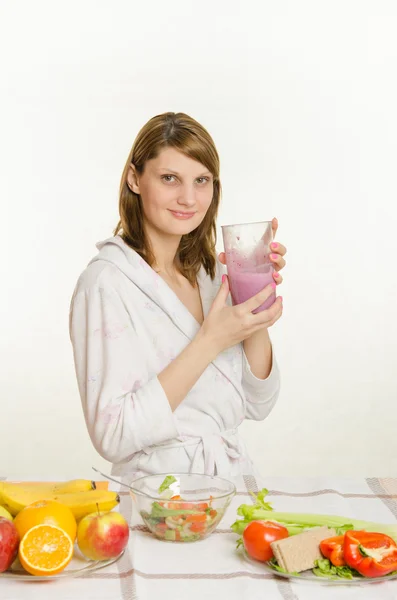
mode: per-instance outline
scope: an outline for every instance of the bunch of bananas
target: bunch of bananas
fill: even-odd
[[[78,521],[88,514],[99,511],[107,512],[111,510],[120,502],[120,498],[116,492],[96,489],[95,482],[81,479],[77,479],[62,483],[36,483],[38,484],[26,483],[0,482],[0,505],[14,517],[25,507],[35,502],[43,500],[55,500],[69,507]]]

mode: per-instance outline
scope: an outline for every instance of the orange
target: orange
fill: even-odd
[[[58,574],[68,565],[72,558],[73,554],[73,542],[68,534],[58,527],[51,525],[37,525],[29,530],[21,540],[18,554],[21,565],[29,573],[36,576],[49,576]]]
[[[66,532],[74,542],[76,537],[77,527],[76,521],[72,512],[67,506],[52,500],[42,500],[29,505],[20,511],[13,521],[21,539],[33,527],[37,525],[46,524],[57,526]]]

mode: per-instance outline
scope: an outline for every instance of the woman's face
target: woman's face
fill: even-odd
[[[204,165],[190,158],[173,148],[164,148],[156,158],[146,162],[143,173],[139,175],[131,166],[127,179],[129,187],[136,193],[141,196],[146,225],[160,233],[179,236],[189,233],[198,227],[202,221],[211,203],[213,195],[213,176]]]

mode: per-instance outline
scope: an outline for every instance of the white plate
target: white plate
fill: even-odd
[[[78,577],[101,569],[114,563],[121,558],[124,552],[123,552],[117,557],[112,559],[101,561],[94,561],[85,559],[76,545],[75,545],[73,558],[67,567],[60,574],[49,576],[34,576],[26,572],[21,565],[17,558],[9,570],[0,574],[0,579],[5,578],[21,581],[42,581],[66,578]]]
[[[353,579],[335,578],[334,579],[321,577],[316,576],[311,570],[305,571],[299,574],[292,574],[279,572],[269,563],[265,563],[251,558],[247,553],[244,548],[240,549],[245,559],[245,560],[267,573],[271,573],[276,576],[288,579],[296,582],[309,583],[313,583],[325,585],[364,585],[374,583],[378,583],[397,579],[397,574],[374,578],[357,577],[353,577]]]

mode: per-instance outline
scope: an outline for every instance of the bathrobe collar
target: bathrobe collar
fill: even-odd
[[[124,242],[120,236],[115,236],[97,244],[100,253],[89,263],[105,260],[113,264],[122,271],[125,276],[129,279],[169,317],[175,325],[189,340],[193,340],[201,326],[174,292],[160,276],[132,249]],[[234,386],[244,400],[241,384],[241,373],[236,373],[237,354],[230,349],[220,354],[212,361],[214,365]],[[207,316],[213,301],[219,289],[220,281],[212,281],[202,266],[197,277],[201,298],[204,316]]]

